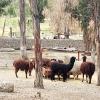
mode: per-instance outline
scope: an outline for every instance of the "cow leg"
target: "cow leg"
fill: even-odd
[[[51,80],[55,80],[55,73],[53,71],[51,74]]]
[[[91,84],[91,81],[92,77],[93,76],[89,75],[89,84]]]
[[[65,82],[67,78],[67,77],[66,73],[63,73],[63,82]]]
[[[70,74],[67,74],[67,78],[69,79],[70,78]]]
[[[26,77],[27,79],[27,74],[28,70],[25,70]]]
[[[31,76],[31,71],[29,69],[29,76]]]
[[[76,76],[78,80],[78,75],[76,75]]]
[[[86,81],[88,84],[88,75],[86,73]]]
[[[84,73],[83,76],[82,83],[84,80]]]
[[[18,77],[17,72],[18,74],[19,69],[15,68],[15,74],[17,79]]]
[[[58,78],[60,82],[60,74],[58,72]]]

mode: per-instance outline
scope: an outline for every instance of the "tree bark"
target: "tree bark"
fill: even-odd
[[[2,36],[4,36],[5,28],[6,23],[6,19],[5,17],[4,26],[3,24],[3,29]]]
[[[21,56],[23,59],[27,59],[26,45],[26,35],[25,37],[26,28],[25,15],[25,1],[23,0],[19,0],[20,16],[20,22],[19,20],[20,32],[21,37],[20,44],[20,50]]]
[[[66,32],[66,26],[63,27],[65,27],[64,30],[64,34],[66,39],[69,39],[69,29],[68,27]]]
[[[91,53],[92,62],[95,63],[95,53],[96,49],[95,51],[95,46],[96,45],[92,44],[92,48]]]
[[[42,54],[41,47],[40,32],[40,24],[38,11],[37,6],[37,0],[29,0],[32,14],[32,18],[33,28],[34,32],[33,30],[34,38],[34,42],[35,56],[35,76],[34,87],[37,88],[42,88],[43,89],[44,88],[43,83],[43,78],[41,69],[42,67],[41,68],[42,64]]]
[[[12,34],[12,27],[9,28],[10,30],[9,34],[10,36],[11,39],[13,35]]]
[[[97,68],[98,74],[97,81],[97,85],[100,86],[100,35],[99,31],[100,33],[99,23],[97,22],[99,22],[97,18],[96,25],[96,29],[97,41],[96,45],[97,55]]]
[[[100,86],[100,17],[99,19],[100,15],[99,13],[100,11],[100,1],[96,0],[95,1],[93,0],[94,6],[95,6],[94,13],[95,26],[96,40],[97,40],[96,43],[97,59],[97,69],[98,73],[97,80],[97,85]]]
[[[85,46],[85,51],[89,51],[90,43],[89,42],[89,38],[88,31],[86,30],[84,30],[83,38]]]
[[[97,67],[98,71],[97,69],[98,73],[97,84],[99,87],[100,85],[100,42],[97,42]]]

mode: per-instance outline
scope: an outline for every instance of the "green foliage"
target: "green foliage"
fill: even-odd
[[[19,0],[12,0],[12,2],[6,9],[7,16],[8,15],[15,17],[19,15]],[[28,17],[31,15],[29,4],[30,3],[26,0],[25,3],[25,16]]]
[[[72,17],[73,17],[79,21],[80,21],[82,30],[85,30],[83,31],[87,30],[89,23],[90,19],[91,21],[92,12],[92,8],[90,4],[89,0],[79,0],[79,5],[75,7],[72,11]]]
[[[0,13],[2,16],[2,14],[7,15],[14,16],[12,17],[18,16],[19,11],[19,7],[18,0],[0,0]],[[38,0],[38,6],[39,16],[40,22],[43,22],[45,17],[42,12],[43,12],[44,7],[46,7],[48,3],[48,0]],[[28,18],[30,15],[31,15],[29,6],[29,2],[26,0],[25,9],[25,13]]]
[[[13,6],[12,4],[8,7],[7,12],[8,15],[16,17],[16,13],[14,5]]]
[[[26,17],[30,17],[31,14],[29,4],[30,3],[26,2],[25,7],[25,13]]]
[[[10,4],[11,2],[11,0],[0,0],[0,15],[5,14],[6,14],[4,8]]]
[[[79,7],[74,7],[76,8],[72,9],[71,14],[71,16],[79,21],[80,21],[80,14],[78,8]]]
[[[38,0],[38,9],[40,22],[43,22],[45,17],[42,12],[44,7],[46,7],[48,3],[48,0]]]

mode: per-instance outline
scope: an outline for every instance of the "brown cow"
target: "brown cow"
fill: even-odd
[[[34,61],[25,60],[21,59],[18,59],[14,61],[13,64],[13,65],[15,69],[15,74],[18,79],[18,75],[17,74],[19,70],[24,71],[25,71],[26,77],[27,79],[27,74],[29,70],[29,77],[31,74],[31,72],[34,67],[35,69],[35,65]]]

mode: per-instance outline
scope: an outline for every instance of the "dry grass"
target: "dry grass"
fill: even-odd
[[[81,80],[82,78],[80,74],[79,80],[73,80],[73,77],[65,82],[60,81],[56,80],[57,81],[52,81],[49,79],[43,79],[44,89],[38,89],[34,88],[34,81],[35,77],[34,72],[33,70],[32,75],[30,78],[29,75],[27,80],[25,77],[25,72],[19,71],[18,74],[19,78],[18,79],[15,77],[15,73],[12,67],[12,63],[10,62],[11,67],[9,66],[11,70],[6,69],[8,68],[2,69],[0,69],[0,81],[3,82],[9,82],[14,84],[14,93],[10,93],[0,92],[0,100],[100,100],[100,87],[96,86],[97,74],[96,72],[93,76],[92,83],[93,84],[88,84],[84,81],[85,82],[81,82]],[[53,52],[45,50],[43,53],[43,57],[52,58],[64,59],[62,58],[66,55],[72,56],[72,55],[77,57],[77,53],[69,53]],[[5,62],[9,61],[10,60],[8,59],[13,60],[18,57],[19,57],[19,51],[15,51],[17,52],[10,53],[10,52],[8,53],[4,52],[6,53],[1,52],[0,55],[0,61],[5,60]],[[33,55],[32,52],[28,52],[28,54],[30,57],[30,59]],[[88,60],[91,60],[91,57],[89,57]],[[38,93],[39,94],[40,92],[41,96],[39,97]],[[61,56],[58,56],[59,55]],[[3,63],[4,65],[4,62]]]
[[[14,89],[14,93],[8,93],[0,92],[0,100],[23,100],[21,99],[26,100],[74,100],[72,99],[77,100],[100,100],[100,94],[99,96],[100,88],[100,87],[97,87],[96,84],[96,72],[95,75],[93,77],[92,84],[88,84],[85,82],[81,82],[81,80],[76,80],[70,79],[65,82],[60,81],[56,80],[57,81],[52,81],[48,79],[43,79],[44,87],[44,89],[38,89],[34,88],[34,71],[32,72],[32,76],[27,79],[25,77],[25,73],[20,71],[19,71],[18,75],[19,77],[18,79],[15,77],[14,70],[0,70],[0,80],[2,81],[14,83],[15,88]],[[42,94],[41,95],[39,98],[38,93]],[[81,79],[81,76],[80,77]]]

